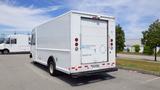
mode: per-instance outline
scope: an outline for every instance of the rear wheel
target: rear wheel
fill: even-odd
[[[52,61],[51,60],[48,64],[48,68],[50,75],[55,76],[56,74],[56,68],[54,67],[56,67],[54,62]]]
[[[9,50],[5,49],[3,50],[3,54],[8,54],[9,52]]]

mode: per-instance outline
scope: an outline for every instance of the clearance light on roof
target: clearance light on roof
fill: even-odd
[[[101,19],[97,16],[94,16],[91,18],[95,19],[99,19],[97,20]]]

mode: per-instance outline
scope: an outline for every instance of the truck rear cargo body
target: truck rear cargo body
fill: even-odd
[[[117,70],[116,66],[115,57],[115,19],[112,17],[94,14],[84,13],[83,12],[71,11],[52,20],[33,29],[32,34],[32,38],[31,55],[33,60],[49,67],[50,74],[54,72],[56,70],[61,71],[68,74],[75,75],[94,73],[104,71],[115,71]],[[50,68],[50,64],[51,60],[53,65]]]

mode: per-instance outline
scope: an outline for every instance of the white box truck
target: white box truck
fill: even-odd
[[[22,52],[30,52],[30,36],[28,35],[16,34],[18,35],[9,35],[3,39],[3,40],[0,45],[0,50],[2,53],[3,54],[13,53]]]
[[[94,14],[76,11],[71,11],[67,13],[57,17],[54,19],[39,26],[34,28],[32,32],[31,47],[31,52],[30,56],[33,60],[33,62],[37,62],[46,66],[48,66],[49,73],[52,75],[56,75],[56,71],[60,71],[74,76],[78,76],[92,74],[103,72],[106,72],[117,71],[115,57],[115,21],[114,17]]]

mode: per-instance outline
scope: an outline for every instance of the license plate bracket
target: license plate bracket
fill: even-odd
[[[90,66],[93,68],[98,68],[100,66],[97,64],[93,65]]]

